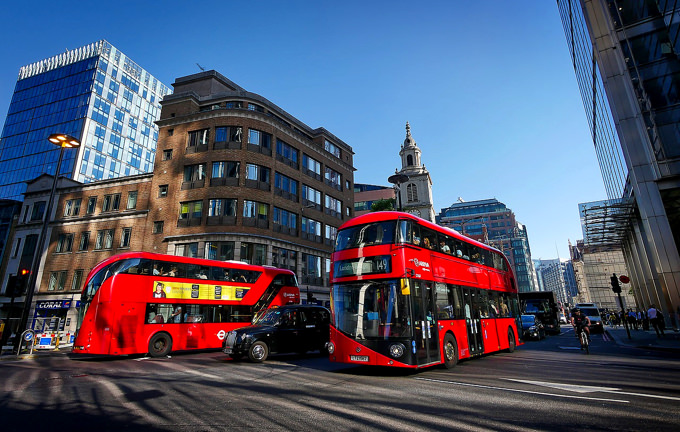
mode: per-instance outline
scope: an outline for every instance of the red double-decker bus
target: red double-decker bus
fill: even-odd
[[[503,350],[513,351],[520,342],[521,326],[516,284],[507,259],[500,251],[457,233],[406,213],[396,212],[374,212],[351,219],[338,230],[335,250],[332,256],[331,327],[329,350],[331,361],[358,364],[418,368],[440,364],[450,368],[455,366],[458,360]]]
[[[225,262],[140,252],[131,252],[113,256],[101,262],[89,273],[82,293],[79,314],[80,325],[73,348],[74,353],[114,355],[150,353],[154,357],[164,356],[172,351],[220,348],[227,332],[249,324],[256,313],[271,306],[300,303],[300,293],[294,273],[288,270],[229,261]]]

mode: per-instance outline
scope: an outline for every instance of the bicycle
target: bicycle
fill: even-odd
[[[581,346],[581,350],[584,350],[586,354],[589,354],[589,341],[588,334],[584,331],[584,327],[582,327],[576,331],[580,332],[579,333],[578,335]]]

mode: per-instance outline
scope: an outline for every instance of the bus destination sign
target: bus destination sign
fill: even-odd
[[[335,262],[334,269],[334,277],[360,276],[368,274],[387,273],[391,273],[391,257],[389,256],[382,256],[364,257],[355,259],[345,260]]]

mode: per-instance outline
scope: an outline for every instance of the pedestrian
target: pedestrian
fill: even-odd
[[[664,325],[659,323],[659,320],[663,321],[663,316],[659,310],[655,308],[655,304],[651,304],[647,312],[650,322],[654,328],[654,329],[658,338],[664,336]]]
[[[635,313],[633,310],[629,308],[627,314],[627,320],[630,327],[635,329],[636,330],[638,329],[637,322],[637,317]]]

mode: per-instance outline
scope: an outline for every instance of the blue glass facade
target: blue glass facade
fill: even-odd
[[[20,72],[3,130],[0,145],[0,198],[22,200],[26,182],[44,173],[54,174],[60,150],[46,140],[51,133],[65,133],[80,139],[82,143],[81,149],[65,151],[60,174],[84,182],[149,172],[153,169],[158,129],[155,123],[160,113],[160,101],[170,90],[105,40],[23,67]]]

